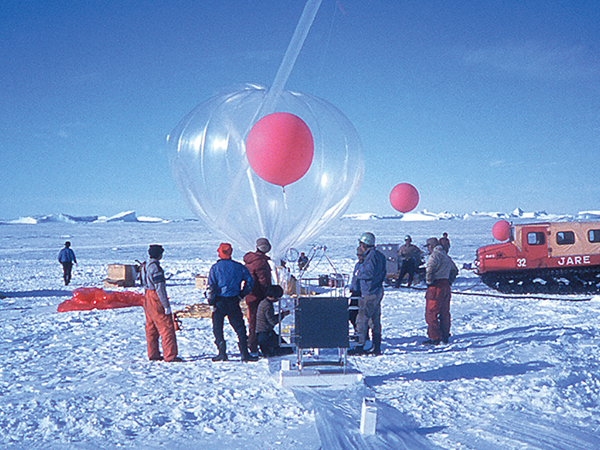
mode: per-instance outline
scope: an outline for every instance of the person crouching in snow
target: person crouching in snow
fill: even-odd
[[[143,304],[146,320],[145,327],[148,357],[151,361],[162,360],[169,362],[178,362],[183,360],[177,356],[178,351],[177,346],[174,321],[169,300],[167,296],[165,274],[158,261],[163,257],[164,249],[159,245],[150,245],[148,252],[150,261],[142,265],[140,276],[141,282],[145,289]],[[159,336],[162,342],[163,357],[161,356],[159,348]]]
[[[242,361],[257,361],[258,357],[249,355],[246,329],[240,305],[241,299],[251,292],[254,282],[250,273],[244,265],[231,259],[233,249],[229,243],[221,243],[218,249],[219,260],[210,268],[208,279],[207,297],[209,303],[212,307],[212,314],[213,332],[218,350],[218,355],[211,359],[215,361],[224,361],[228,360],[223,330],[225,316],[228,317],[229,323],[234,329],[238,337],[238,344]]]
[[[279,344],[279,337],[273,328],[285,317],[291,313],[288,311],[281,311],[277,316],[274,312],[274,303],[278,301],[283,294],[283,289],[278,285],[272,285],[267,289],[266,296],[260,303],[258,307],[256,331],[257,335],[257,342],[263,356],[268,357],[280,356],[293,353],[293,349],[289,347],[281,347]]]

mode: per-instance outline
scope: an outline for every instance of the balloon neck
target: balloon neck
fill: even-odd
[[[288,210],[287,196],[285,190],[285,186],[282,186],[282,194],[284,205],[285,210]]]

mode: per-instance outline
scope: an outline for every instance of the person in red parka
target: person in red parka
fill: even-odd
[[[248,344],[249,350],[252,356],[258,355],[258,345],[256,333],[257,312],[260,302],[266,297],[267,291],[272,284],[271,273],[271,268],[269,264],[270,258],[266,255],[271,249],[271,245],[267,238],[259,238],[256,242],[256,251],[245,253],[243,260],[246,267],[252,276],[254,281],[252,291],[244,297],[247,305],[248,335]]]

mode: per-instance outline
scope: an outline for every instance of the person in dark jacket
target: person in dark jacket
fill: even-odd
[[[77,263],[76,257],[74,251],[70,247],[72,242],[66,241],[63,249],[59,252],[58,257],[58,261],[62,264],[63,268],[63,277],[65,285],[69,285],[71,280],[71,276],[73,264]]]
[[[281,347],[279,344],[279,337],[273,328],[285,317],[291,312],[281,310],[279,314],[274,314],[274,303],[278,301],[283,295],[283,289],[278,285],[272,285],[268,290],[266,294],[266,298],[260,302],[257,313],[257,328],[256,326],[257,342],[263,356],[268,357],[280,356],[293,353],[292,347]]]
[[[439,243],[447,254],[448,253],[451,246],[447,231],[446,233],[445,231],[442,236],[439,240]]]
[[[381,302],[384,294],[383,283],[386,277],[386,259],[384,255],[375,248],[375,236],[368,232],[363,234],[359,240],[359,247],[362,247],[364,251],[364,260],[357,272],[356,277],[360,286],[361,296],[359,300],[359,310],[357,319],[358,335],[359,341],[358,346],[348,352],[350,355],[359,355],[365,353],[364,348],[369,329],[371,329],[373,336],[373,340],[372,353],[376,355],[381,354]]]
[[[261,301],[266,297],[266,293],[268,289],[272,284],[271,269],[269,262],[270,258],[267,255],[271,248],[270,242],[265,238],[259,238],[256,242],[256,251],[246,253],[243,259],[246,267],[250,273],[254,281],[252,291],[244,297],[248,307],[247,311],[248,329],[248,344],[250,353],[253,355],[258,355],[258,345],[256,337],[256,320],[258,307]]]
[[[223,330],[225,316],[228,317],[229,323],[234,329],[238,337],[238,344],[242,361],[257,361],[258,358],[251,356],[248,351],[247,336],[242,312],[239,304],[242,298],[251,292],[254,282],[252,277],[244,265],[231,259],[233,249],[229,243],[221,243],[218,249],[219,260],[212,266],[209,272],[207,294],[208,302],[213,308],[212,316],[213,332],[218,350],[218,355],[211,359],[215,361],[224,361],[228,360]]]
[[[408,274],[407,288],[411,286],[414,278],[414,275],[421,262],[421,250],[412,243],[412,239],[410,235],[405,236],[405,244],[398,249],[398,257],[401,264],[399,276],[395,283],[394,287],[398,288],[402,283],[404,276]]]
[[[301,252],[297,262],[298,267],[299,271],[302,271],[307,269],[309,264],[309,259],[304,252]]]

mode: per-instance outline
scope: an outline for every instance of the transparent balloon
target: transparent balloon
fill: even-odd
[[[360,138],[350,121],[334,106],[322,99],[306,94],[282,90],[275,100],[273,110],[265,111],[263,107],[268,90],[264,86],[248,85],[236,86],[200,104],[181,121],[168,138],[170,163],[176,183],[191,210],[211,229],[223,235],[240,251],[254,250],[256,238],[267,237],[272,245],[271,256],[282,257],[290,247],[298,247],[315,235],[345,211],[356,194],[362,181],[364,166]],[[298,115],[308,126],[314,138],[314,156],[310,168],[303,177],[283,188],[265,181],[256,175],[248,163],[245,152],[245,139],[252,126],[263,116],[274,112],[286,112]]]

